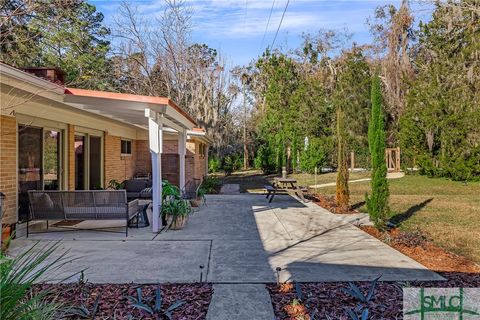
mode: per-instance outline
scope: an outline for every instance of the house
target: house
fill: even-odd
[[[5,211],[2,223],[11,224],[25,221],[28,213],[28,201],[27,190],[84,190],[106,188],[111,180],[120,181],[140,176],[153,176],[154,206],[153,230],[158,229],[158,222],[155,216],[159,209],[159,195],[162,191],[159,177],[166,179],[182,188],[189,180],[200,180],[207,174],[208,148],[211,141],[204,131],[195,127],[196,123],[188,114],[168,98],[135,95],[69,88],[62,86],[63,73],[59,70],[48,68],[36,68],[21,70],[0,62],[1,95],[0,132],[0,191],[6,195],[3,207]]]

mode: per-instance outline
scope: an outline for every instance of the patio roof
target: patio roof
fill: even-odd
[[[164,115],[164,124],[178,131],[185,129],[192,129],[196,124],[195,120],[169,98],[163,97],[157,97],[100,91],[70,88],[65,88],[64,102],[74,107],[99,114],[103,116],[136,126],[148,130],[148,118],[145,117],[145,110],[149,109]]]

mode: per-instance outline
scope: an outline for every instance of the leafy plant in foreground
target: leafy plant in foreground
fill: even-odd
[[[53,259],[49,259],[58,247],[59,243],[50,244],[40,247],[38,242],[13,259],[0,253],[0,319],[33,320],[40,320],[57,319],[63,308],[63,304],[57,303],[51,296],[49,289],[34,293],[32,289],[34,283],[38,282],[40,279],[45,281],[49,280],[48,275],[58,270],[72,259],[66,259],[66,252]]]
[[[154,303],[152,304],[142,297],[142,289],[137,287],[137,297],[129,296],[128,298],[132,303],[132,307],[139,309],[148,313],[152,315],[157,314],[161,314],[165,315],[168,319],[172,320],[172,312],[186,303],[186,302],[182,300],[178,300],[168,307],[163,312],[161,307],[162,303],[161,290],[159,286],[155,291]]]

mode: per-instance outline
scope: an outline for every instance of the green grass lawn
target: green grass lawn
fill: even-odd
[[[403,230],[411,230],[420,229],[424,234],[438,245],[450,251],[463,256],[475,262],[480,264],[480,183],[470,183],[456,182],[444,179],[436,179],[414,175],[408,175],[402,178],[389,180],[390,188],[390,205],[393,215],[402,214],[408,218],[400,225]],[[370,181],[350,184],[351,204],[359,204],[365,200],[365,193],[370,191]],[[317,192],[324,195],[335,195],[335,187],[319,188]],[[335,174],[327,174],[320,183],[335,182]],[[304,181],[310,181],[311,177],[303,177]],[[363,205],[359,210],[366,210]]]

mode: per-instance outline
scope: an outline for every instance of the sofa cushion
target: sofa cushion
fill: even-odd
[[[125,181],[124,185],[127,192],[127,193],[132,192],[139,192],[145,188],[147,187],[147,181],[146,181],[142,179],[131,179]]]

